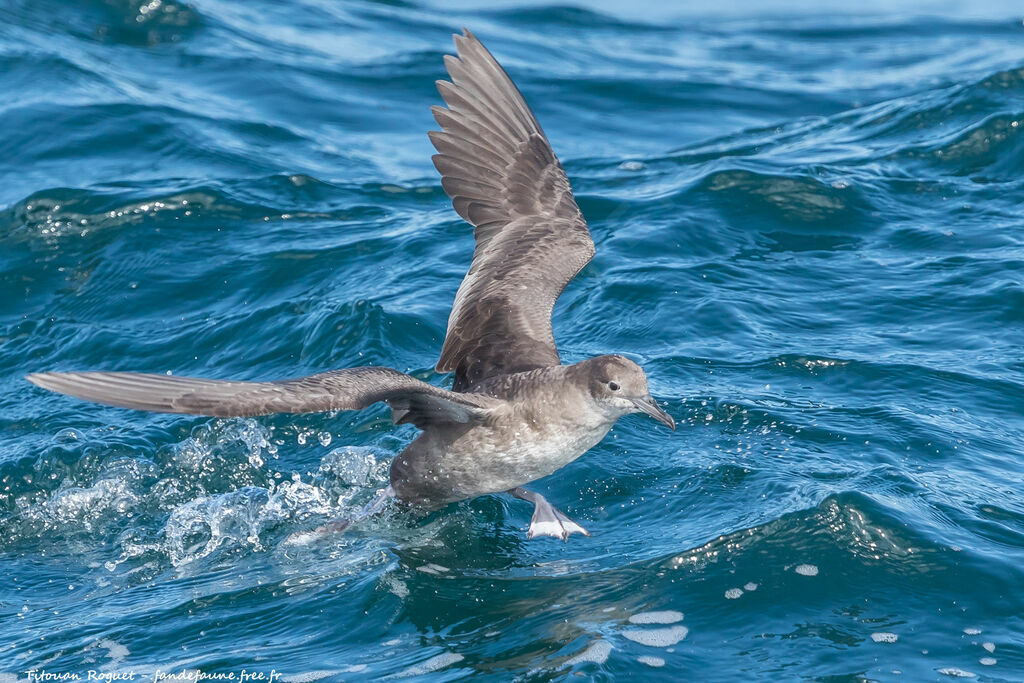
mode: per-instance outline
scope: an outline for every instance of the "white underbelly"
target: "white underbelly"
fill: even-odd
[[[459,487],[465,495],[472,496],[508,490],[550,475],[576,459],[599,442],[609,430],[605,428],[597,430],[579,430],[574,433],[567,430],[539,438],[535,433],[527,433],[505,440],[500,444],[477,444],[476,451],[471,459],[472,467],[466,468],[460,478]]]

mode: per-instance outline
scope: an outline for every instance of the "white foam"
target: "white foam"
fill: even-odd
[[[430,574],[437,575],[449,572],[449,568],[429,562],[428,564],[415,568],[419,571]]]
[[[984,657],[979,660],[979,663],[985,666],[991,666],[995,665],[998,661],[994,658],[988,657]]]
[[[877,632],[871,634],[871,639],[877,643],[893,643],[897,642],[898,638],[897,634],[889,632]]]
[[[736,599],[740,598],[743,594],[743,590],[738,588],[732,588],[725,591],[724,596],[727,599]]]
[[[563,663],[563,667],[569,667],[584,663],[591,663],[602,664],[606,662],[613,648],[609,642],[602,640],[597,640],[592,643],[584,650]]]
[[[676,644],[685,638],[688,633],[688,627],[680,625],[661,629],[639,630],[629,630],[622,633],[623,637],[640,644],[652,647],[669,647]]]
[[[107,655],[109,659],[109,666],[116,667],[130,654],[129,650],[123,645],[110,639],[102,639],[92,643],[90,647],[101,648],[107,650]]]
[[[43,507],[47,520],[56,525],[71,524],[79,524],[90,531],[95,520],[102,515],[108,513],[122,514],[139,506],[140,497],[133,488],[133,481],[116,477],[101,479],[88,488],[72,487],[59,489],[53,493],[51,498]]]
[[[319,487],[305,483],[296,475],[292,481],[285,481],[270,489],[253,486],[245,486],[233,491],[199,497],[181,504],[173,509],[164,525],[162,549],[166,552],[173,565],[181,566],[207,556],[222,546],[250,545],[257,550],[262,550],[260,537],[264,530],[282,521],[296,519],[301,520],[313,515],[337,515],[337,509],[332,506],[328,493]],[[301,545],[309,543],[318,537],[316,531],[299,533],[287,539],[286,545]]]
[[[637,662],[644,664],[651,667],[658,668],[665,666],[665,660],[659,657],[647,656],[641,656],[637,658]]]
[[[990,642],[986,642],[981,645],[987,652],[992,653],[995,651],[996,647],[994,643]]]
[[[264,466],[267,454],[274,455],[277,449],[270,441],[271,434],[264,426],[252,419],[244,420],[222,420],[205,424],[194,431],[193,435],[173,447],[175,466],[185,472],[199,474],[216,470],[226,453],[238,453],[244,455],[250,466],[258,470]]]
[[[750,592],[756,591],[758,587],[758,583],[748,582],[743,587],[744,590]]]
[[[818,575],[819,571],[818,567],[814,565],[808,564],[801,564],[795,567],[794,571],[798,574],[809,577]]]
[[[978,628],[963,628],[963,633],[967,635],[980,635],[982,632],[982,630]]]
[[[389,462],[387,455],[369,447],[346,445],[334,449],[323,458],[313,479],[327,486],[345,485],[376,488],[387,481]]]
[[[406,583],[400,579],[390,576],[386,576],[383,581],[383,582],[395,596],[403,600],[409,596],[410,591]]]
[[[406,676],[421,675],[440,670],[463,660],[464,656],[457,653],[445,652],[426,660],[401,672],[400,676]]]
[[[269,492],[265,489],[254,487],[244,487],[235,491],[197,498],[182,504],[173,509],[164,526],[164,547],[173,565],[180,566],[207,556],[222,545],[257,541],[252,544],[257,546],[261,523],[260,511],[269,497]]]
[[[283,546],[306,546],[323,539],[324,533],[315,529],[307,531],[293,533],[286,537],[282,543]]]
[[[951,677],[968,678],[975,678],[976,674],[965,670],[954,667],[949,667],[947,668],[939,669],[938,673]]]
[[[684,617],[683,613],[672,610],[665,610],[663,611],[657,611],[641,612],[630,616],[628,620],[632,624],[672,624],[681,621]]]

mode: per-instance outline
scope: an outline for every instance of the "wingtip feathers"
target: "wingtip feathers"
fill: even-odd
[[[32,384],[41,388],[49,390],[52,390],[52,381],[59,373],[46,372],[41,373],[31,373],[25,376],[25,379]]]

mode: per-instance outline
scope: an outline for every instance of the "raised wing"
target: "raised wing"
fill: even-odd
[[[327,372],[298,379],[268,382],[251,382],[192,378],[153,374],[117,372],[58,372],[27,375],[29,381],[45,389],[104,404],[146,411],[206,415],[224,417],[265,415],[275,413],[308,413],[341,410],[359,410],[381,400],[391,405],[396,423],[410,422],[420,427],[437,422],[483,422],[500,401],[479,395],[456,393],[434,386],[392,369],[379,367],[361,367]]]
[[[459,57],[445,56],[445,63],[453,82],[438,81],[438,88],[449,108],[435,107],[431,110],[443,131],[429,133],[438,154],[432,157],[457,213],[475,226],[476,247],[472,264],[456,295],[437,371],[456,371],[454,390],[461,391],[491,376],[560,364],[551,326],[553,305],[569,281],[590,261],[595,248],[563,169],[533,114],[508,75],[475,36],[467,30],[454,37]]]

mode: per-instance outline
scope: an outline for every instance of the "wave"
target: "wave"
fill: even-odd
[[[567,169],[599,250],[555,310],[555,334],[566,362],[618,350],[634,355],[681,428],[668,435],[640,416],[625,417],[599,446],[535,487],[594,534],[585,540],[526,539],[530,507],[506,496],[487,496],[423,516],[396,508],[343,534],[302,545],[287,539],[361,506],[387,479],[388,461],[414,436],[411,427],[393,428],[385,410],[230,421],[128,412],[40,392],[22,379],[29,370],[98,368],[271,379],[360,364],[387,364],[442,384],[432,370],[452,299],[472,255],[471,229],[455,216],[430,163],[429,127],[455,15],[418,2],[186,3],[182,0],[38,0],[0,9],[0,169],[7,183],[0,190],[0,547],[10,579],[0,590],[11,628],[0,670],[183,667],[273,666],[291,682],[396,676],[546,679],[576,674],[634,678],[688,670],[711,680],[842,676],[926,680],[953,669],[1006,677],[1014,669],[1024,524],[1019,488],[1021,424],[1020,138],[1024,93],[1019,21],[990,6],[928,18],[917,8],[846,8],[847,14],[769,5],[736,9],[465,7],[458,14],[499,55],[529,99]]]
[[[943,164],[957,175],[965,175],[993,165],[1002,180],[1016,180],[1007,172],[1019,156],[1017,131],[1020,124],[1020,96],[1024,91],[1024,69],[1019,67],[998,71],[968,83],[947,84],[824,117],[808,118],[777,126],[748,130],[686,149],[664,159],[668,161],[691,163],[705,159],[754,156],[775,161],[800,162],[803,150],[814,149],[815,164],[829,163],[855,167],[864,164],[877,164],[882,159],[895,162],[924,158]],[[895,173],[897,164],[881,168]],[[814,140],[814,146],[806,146],[806,140]],[[901,164],[899,169],[906,173],[907,165]]]

